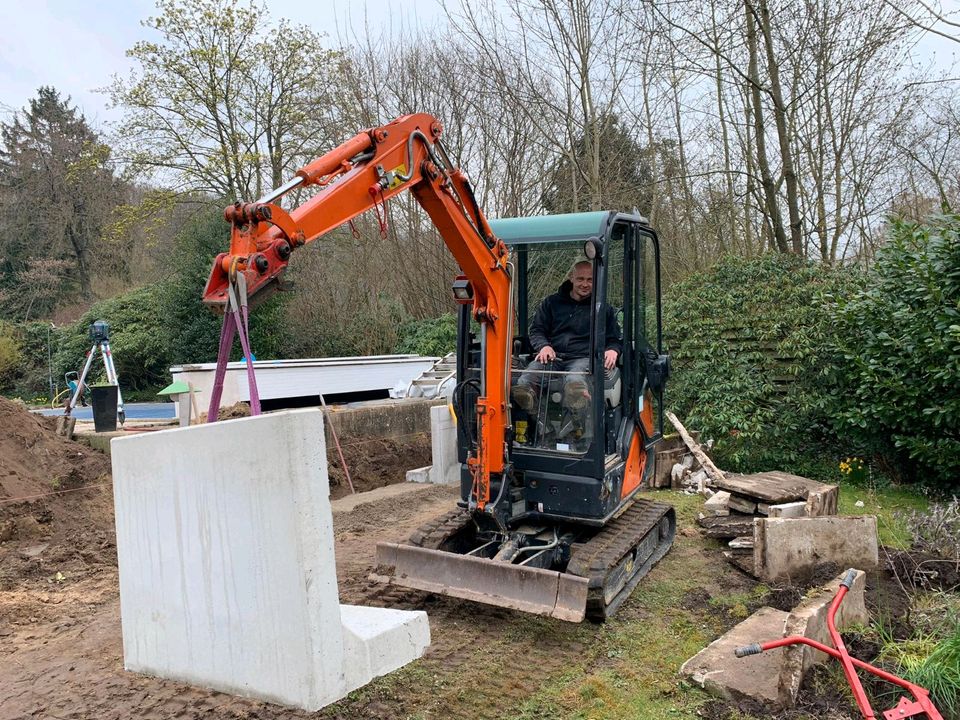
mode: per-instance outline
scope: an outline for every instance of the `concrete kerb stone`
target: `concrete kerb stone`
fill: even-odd
[[[765,581],[774,582],[796,579],[813,572],[821,563],[835,563],[843,567],[854,567],[869,570],[876,568],[879,562],[879,547],[876,516],[822,516],[797,518],[759,518],[754,523],[754,574]]]
[[[814,590],[790,613],[784,628],[784,636],[803,636],[832,647],[827,624],[828,611],[846,573],[831,582]],[[794,707],[804,677],[812,666],[830,660],[826,654],[804,645],[785,647],[778,682],[778,696],[780,704],[786,707]],[[854,583],[844,599],[835,617],[837,629],[842,630],[858,624],[865,624],[870,620],[865,603],[866,573],[858,570]]]
[[[372,679],[420,656],[430,640],[426,613],[339,606],[322,413],[310,408],[114,439],[112,449],[124,657],[126,669],[315,711]]]

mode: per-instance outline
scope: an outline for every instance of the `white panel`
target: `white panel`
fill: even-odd
[[[367,608],[346,609],[343,621],[338,596],[322,413],[314,408],[116,438],[111,443],[125,668],[132,670],[312,710],[337,700],[351,690],[420,656],[430,640],[426,613]]]

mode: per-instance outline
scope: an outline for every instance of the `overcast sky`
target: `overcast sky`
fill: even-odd
[[[119,111],[107,111],[106,97],[95,91],[108,85],[113,74],[125,74],[132,66],[125,52],[139,40],[149,38],[153,33],[139,23],[156,12],[153,0],[0,0],[0,15],[4,20],[4,38],[0,46],[0,119],[7,120],[11,113],[22,109],[41,85],[52,85],[64,95],[69,95],[94,127],[102,128],[105,122],[119,118]],[[391,4],[378,0],[267,0],[271,19],[286,18],[329,34],[333,46],[336,38],[349,36],[351,27],[357,32],[361,31],[365,18],[377,29],[413,24],[430,25],[441,21],[444,16],[439,0],[395,0]],[[930,35],[916,51],[923,61],[953,75],[960,73],[952,70],[960,45]],[[943,0],[940,6],[950,13],[960,12],[960,0]]]
[[[156,34],[139,24],[156,11],[153,0],[0,0],[0,15],[4,20],[4,38],[0,45],[0,117],[6,120],[11,112],[22,109],[41,85],[51,85],[72,99],[95,128],[118,116],[106,109],[106,97],[95,90],[107,86],[113,74],[125,74],[132,66],[124,52],[140,40]],[[432,24],[444,16],[438,0],[399,0],[391,5],[378,0],[268,0],[270,18],[284,18],[309,26],[334,38],[351,26],[361,28],[369,4],[373,26],[406,23]],[[389,16],[384,15],[385,8],[391,8]]]

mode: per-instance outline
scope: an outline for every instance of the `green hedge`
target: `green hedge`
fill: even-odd
[[[910,478],[941,487],[960,487],[960,215],[936,217],[924,224],[894,222],[888,241],[879,252],[864,289],[842,301],[837,345],[842,354],[838,415],[842,427],[868,452],[887,458]]]
[[[411,321],[403,324],[400,329],[400,338],[395,349],[396,354],[413,354],[441,357],[456,350],[457,319],[453,313],[448,313],[436,318]]]
[[[865,281],[860,271],[805,263],[792,256],[771,254],[752,259],[727,258],[705,273],[695,275],[668,289],[664,299],[664,328],[667,347],[673,357],[673,376],[667,390],[667,402],[688,426],[702,431],[704,438],[714,438],[718,464],[730,470],[747,472],[778,469],[823,477],[837,474],[835,465],[824,452],[824,445],[836,445],[830,384],[838,356],[833,344],[837,298],[851,293]]]

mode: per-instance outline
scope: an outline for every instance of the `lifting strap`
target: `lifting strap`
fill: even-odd
[[[235,334],[239,335],[241,345],[245,358],[250,400],[251,415],[261,415],[260,399],[257,388],[249,339],[249,316],[245,276],[241,271],[228,283],[228,300],[221,331],[215,376],[207,416],[207,422],[216,422],[218,415],[227,365]]]

